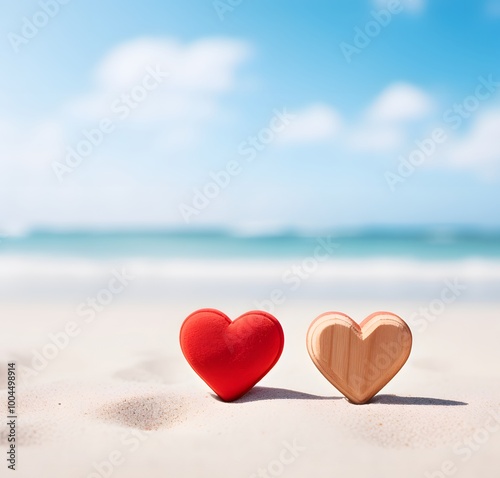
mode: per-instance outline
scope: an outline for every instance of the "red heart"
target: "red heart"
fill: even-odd
[[[180,336],[180,345],[185,358],[194,370],[223,401],[235,400],[246,393],[272,369],[281,355],[284,344],[284,335],[281,325],[275,317],[263,311],[253,311],[245,313],[233,321],[222,312],[214,309],[201,309],[188,316],[181,327]]]

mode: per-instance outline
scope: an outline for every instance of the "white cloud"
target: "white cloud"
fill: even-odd
[[[336,137],[341,127],[341,119],[339,114],[332,108],[323,104],[313,104],[300,111],[294,112],[295,117],[291,123],[279,136],[279,143],[303,143],[322,142],[331,140]]]
[[[361,116],[359,122],[353,126],[346,137],[346,145],[349,150],[356,152],[365,152],[390,153],[403,146],[408,132],[408,121],[424,120],[433,109],[433,100],[427,93],[413,85],[406,83],[394,83],[385,88],[373,101]]]
[[[351,151],[358,152],[370,152],[379,153],[392,151],[399,147],[403,144],[405,137],[404,132],[397,125],[388,125],[378,126],[373,124],[369,124],[357,129],[352,130],[346,140],[346,144]]]
[[[404,10],[405,11],[412,14],[417,14],[423,12],[427,5],[427,0],[400,0]],[[394,0],[373,0],[374,5],[378,8],[386,8],[387,4]]]
[[[216,102],[219,95],[235,88],[237,81],[237,69],[249,56],[250,48],[246,43],[228,39],[202,39],[189,44],[182,44],[172,39],[160,39],[144,38],[125,43],[115,48],[105,56],[93,73],[95,88],[90,93],[72,102],[70,112],[84,119],[98,119],[111,115],[110,106],[124,94],[141,84],[149,69],[157,69],[170,75],[150,94],[154,99],[142,103],[131,118],[136,120],[189,119],[195,120],[209,117],[215,113],[217,108]]]
[[[294,112],[296,117],[291,124],[278,138],[279,144],[307,143],[324,143],[339,137],[339,133],[342,129],[342,137],[338,139],[348,151],[358,153],[362,152],[391,153],[402,147],[407,136],[410,120],[425,120],[433,109],[433,100],[427,93],[413,85],[405,83],[396,83],[389,86],[381,92],[358,118],[348,124],[332,106],[325,104],[312,104],[299,111]]]
[[[500,165],[500,144],[499,140],[500,128],[500,110],[491,110],[478,115],[467,135],[453,144],[448,153],[449,161],[451,165],[461,168],[472,168],[480,170],[489,170]]]
[[[64,144],[63,139],[63,128],[61,124],[55,121],[45,121],[31,127],[22,127],[18,124],[0,120],[0,155],[2,166],[2,172],[6,171],[7,167],[17,170],[47,170],[50,166],[51,162],[62,153]]]
[[[173,87],[184,90],[225,91],[235,86],[235,68],[249,55],[249,47],[244,43],[227,39],[202,39],[190,44],[183,45],[172,39],[154,39],[146,38],[136,40],[120,45],[106,55],[97,68],[95,74],[97,82],[104,88],[120,90],[134,86],[140,80],[147,66],[159,65],[172,73],[170,83]]]
[[[149,182],[140,183],[133,174],[138,168],[137,155],[126,156],[128,145],[141,151],[140,160],[161,163],[170,156],[180,157],[197,146],[197,140],[205,134],[207,122],[227,117],[222,102],[223,96],[239,87],[239,66],[250,56],[251,48],[247,44],[237,40],[205,38],[186,44],[170,39],[139,39],[119,45],[103,57],[90,76],[92,82],[86,95],[78,97],[64,105],[52,118],[32,125],[0,120],[0,213],[2,224],[20,228],[39,224],[92,224],[100,221],[111,224],[154,220],[162,224],[168,220],[176,221],[178,212],[171,204],[173,191],[179,185],[165,173],[160,173]],[[143,81],[147,66],[167,70],[170,74],[130,115],[130,125],[139,135],[129,137],[125,125],[116,128],[119,141],[104,141],[67,181],[59,184],[52,168],[53,161],[63,161],[67,154],[66,147],[73,146],[83,138],[83,131],[97,127],[102,118],[116,119],[110,112],[111,103]],[[150,205],[156,202],[164,204],[161,208],[151,209]],[[109,210],[105,211],[98,204],[106,204]],[[124,164],[122,170],[116,164]]]
[[[403,121],[421,119],[430,113],[433,108],[433,102],[431,97],[422,90],[410,84],[404,83],[394,83],[385,89],[374,101],[367,111],[366,115],[367,119],[374,122],[385,121]]]

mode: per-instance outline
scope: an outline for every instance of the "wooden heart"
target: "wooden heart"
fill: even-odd
[[[201,309],[191,314],[183,323],[180,333],[180,343],[183,354],[193,369],[212,389],[223,401],[234,401],[248,391],[270,371],[277,362],[282,352],[284,344],[284,336],[282,328],[277,319],[267,312],[259,311],[248,312],[233,321],[222,312],[214,309]]]
[[[321,315],[312,322],[307,333],[307,348],[312,361],[327,380],[352,402],[359,404],[366,403],[374,396],[397,374],[408,358],[411,350],[412,336],[409,327],[400,317],[388,312],[377,312],[369,316],[359,325],[345,314],[338,312],[329,312]]]

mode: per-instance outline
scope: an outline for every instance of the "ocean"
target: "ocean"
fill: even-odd
[[[267,296],[273,289],[284,289],[296,298],[333,297],[390,299],[432,300],[446,281],[460,281],[467,286],[463,300],[496,301],[500,296],[500,232],[427,228],[410,230],[376,229],[357,231],[330,231],[315,236],[291,232],[268,235],[253,235],[223,231],[173,231],[61,232],[39,231],[20,236],[3,236],[0,241],[0,299],[21,298],[49,299],[59,295],[72,297],[97,287],[114,270],[126,269],[137,278],[128,295],[149,299],[187,297],[193,294],[210,297],[230,294],[234,297],[255,296]]]
[[[217,231],[182,232],[177,231],[123,232],[35,232],[22,236],[0,236],[0,256],[9,255],[96,258],[142,257],[147,258],[263,258],[267,259],[308,256],[320,238],[339,244],[334,256],[338,258],[365,258],[369,257],[410,258],[425,260],[454,260],[472,258],[500,259],[500,232],[490,232],[438,230],[369,230],[358,232],[326,232],[315,236],[291,233],[270,235],[246,235]]]

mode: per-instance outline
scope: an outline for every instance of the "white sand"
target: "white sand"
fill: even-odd
[[[217,306],[234,318],[246,309],[228,301],[183,303],[181,308],[163,301],[147,304],[118,300],[89,324],[81,323],[81,332],[35,377],[20,373],[18,379],[18,467],[15,476],[20,478],[173,477],[208,477],[227,478],[259,476],[308,477],[423,477],[427,476],[498,477],[500,472],[500,325],[498,304],[451,304],[441,316],[424,331],[414,330],[414,347],[407,365],[371,404],[359,406],[348,403],[316,370],[305,350],[305,334],[309,324],[319,313],[332,309],[332,303],[314,301],[289,302],[275,311],[285,330],[285,350],[278,364],[251,392],[235,403],[219,402],[185,362],[178,346],[178,330],[186,314],[202,306]],[[18,367],[31,365],[34,350],[40,350],[47,342],[47,335],[63,329],[68,320],[76,320],[73,305],[57,304],[3,304],[0,309],[3,328],[0,338],[0,387],[5,388],[6,362],[16,360]],[[359,321],[374,310],[389,309],[407,319],[421,304],[337,303],[335,307]],[[10,476],[3,459],[0,476]],[[5,447],[5,430],[0,437],[2,452]],[[448,474],[430,474],[444,467]]]

